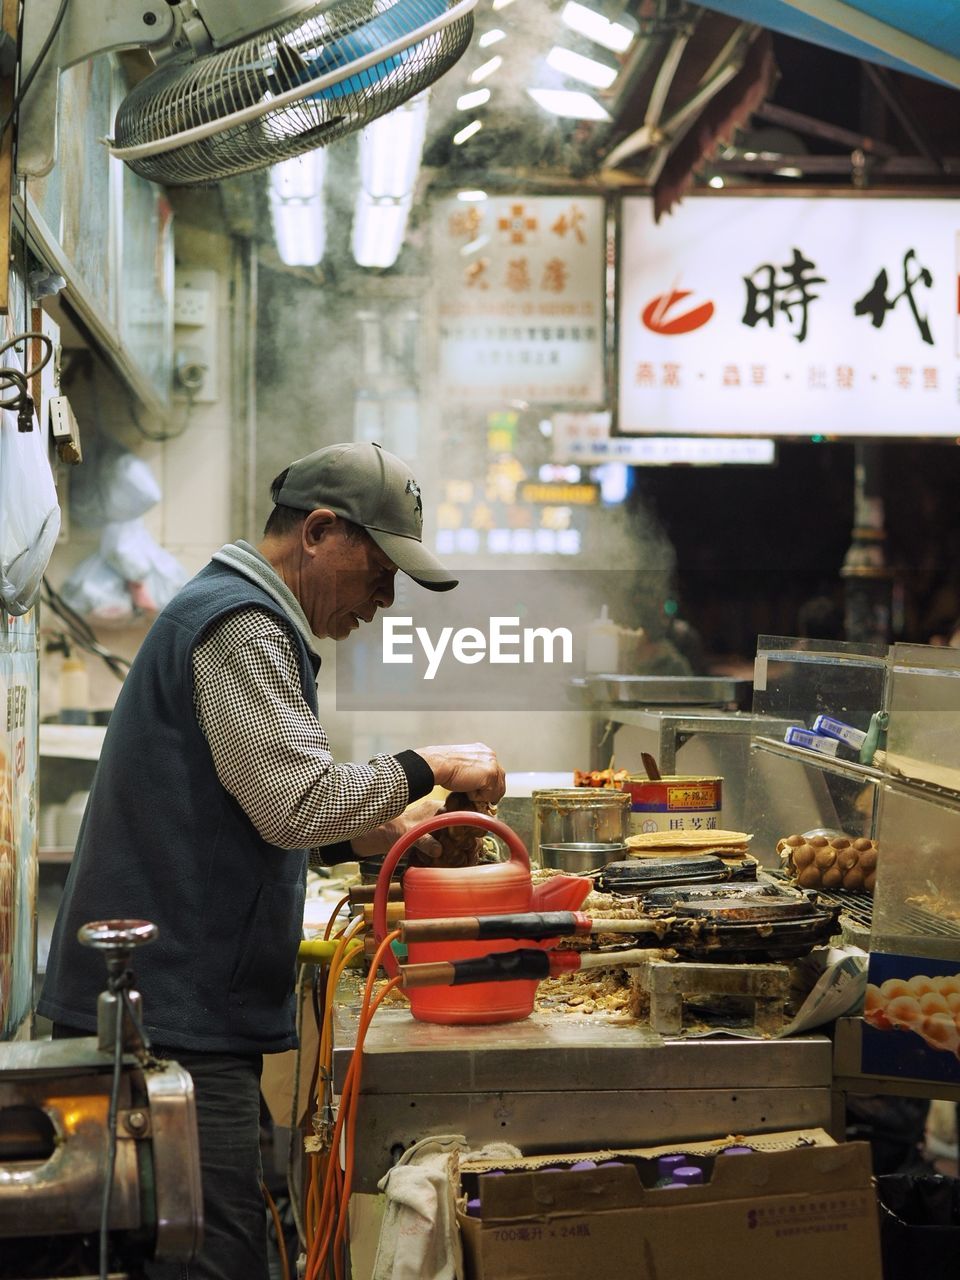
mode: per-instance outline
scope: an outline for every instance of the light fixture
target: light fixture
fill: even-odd
[[[497,11],[507,8],[514,0],[493,0],[492,6],[492,10]]]
[[[634,41],[634,33],[624,25],[609,20],[595,10],[571,0],[565,6],[561,14],[561,21],[572,30],[615,52],[624,53]]]
[[[354,213],[352,243],[354,259],[359,266],[385,268],[394,264],[402,246],[425,139],[428,95],[424,92],[391,112],[374,120],[361,131],[359,139],[360,189]]]
[[[478,120],[474,120],[453,135],[452,141],[454,145],[461,145],[482,129],[482,122]]]
[[[714,189],[723,189],[725,186],[724,178],[718,174],[713,174],[708,181],[708,186]]]
[[[485,48],[497,43],[506,37],[506,32],[498,28],[494,28],[487,31],[479,37],[477,42],[480,48]]]
[[[502,55],[496,55],[480,65],[469,75],[469,82],[476,84],[480,83],[496,72],[502,64],[503,60]]]
[[[554,46],[547,55],[546,61],[549,66],[565,75],[583,82],[597,89],[608,89],[618,75],[617,69],[599,61],[581,55],[561,46]]]
[[[776,176],[795,178],[802,178],[804,175],[802,169],[794,166],[787,166],[778,168],[773,171]]]
[[[418,172],[425,138],[428,101],[426,94],[420,94],[398,108],[374,120],[361,131],[359,141],[361,187],[372,197],[399,199],[412,195]]]
[[[577,119],[607,121],[611,118],[603,106],[588,94],[580,91],[566,90],[532,89],[528,88],[527,93],[543,109],[556,116]]]
[[[490,100],[491,92],[489,88],[482,88],[462,95],[457,99],[456,104],[457,109],[463,111],[469,110],[483,105]]]
[[[360,266],[370,268],[388,268],[395,262],[402,246],[413,197],[401,199],[376,198],[361,190],[354,211],[352,234],[352,250],[355,261]]]
[[[487,192],[477,189],[466,189],[457,192],[457,199],[462,202],[472,203],[481,202],[487,199]]]
[[[322,148],[279,163],[271,168],[269,178],[269,200],[278,254],[286,265],[316,266],[322,260],[325,247],[325,214],[323,190],[327,154]]]

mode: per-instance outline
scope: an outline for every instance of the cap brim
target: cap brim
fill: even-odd
[[[368,534],[402,572],[427,589],[435,591],[447,591],[457,586],[459,580],[451,575],[439,560],[416,539],[367,527]]]

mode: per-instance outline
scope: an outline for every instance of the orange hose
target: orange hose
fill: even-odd
[[[359,1091],[363,1041],[373,1015],[388,991],[398,983],[391,981],[372,1003],[371,997],[382,955],[400,934],[394,930],[383,939],[371,964],[362,1001],[356,1044],[345,1078],[332,1138],[317,1223],[307,1260],[305,1280],[319,1280],[321,1265],[328,1274],[332,1260],[335,1277],[342,1276],[342,1264],[337,1247],[343,1241],[346,1230],[350,1188],[347,1171],[353,1172],[356,1117],[356,1101]],[[341,1171],[337,1155],[345,1124],[347,1128],[344,1167]]]

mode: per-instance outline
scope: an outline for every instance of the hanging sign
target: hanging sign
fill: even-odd
[[[622,433],[855,436],[960,436],[960,211],[954,199],[809,197],[693,197],[655,225],[649,198],[623,199],[619,284],[618,431]]]
[[[455,199],[441,201],[435,206],[432,268],[437,301],[439,390],[443,398],[495,405],[515,401],[570,405],[604,403],[605,217],[603,197],[516,197],[466,203]]]

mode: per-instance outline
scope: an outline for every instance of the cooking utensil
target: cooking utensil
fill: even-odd
[[[645,752],[641,752],[641,759],[648,778],[652,781],[659,781],[662,775],[659,770],[656,760],[652,754]]]
[[[595,842],[578,841],[569,843],[543,844],[539,845],[539,857],[542,867],[580,874],[591,874],[598,871],[607,864],[625,858],[628,854],[627,846],[621,842]]]

